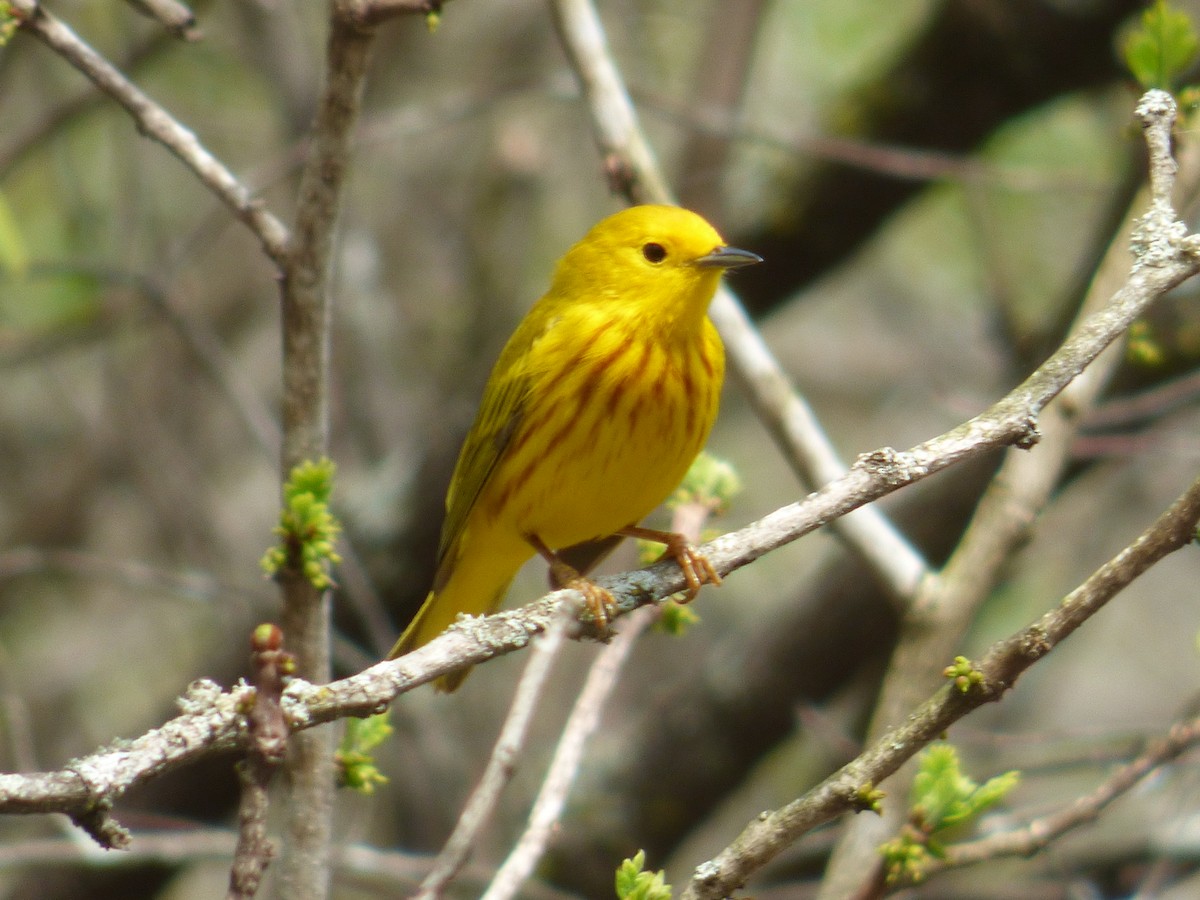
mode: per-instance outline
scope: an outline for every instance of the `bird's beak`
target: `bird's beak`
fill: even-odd
[[[693,265],[706,268],[735,269],[763,262],[763,258],[753,252],[726,246],[719,246],[711,252],[692,261]]]

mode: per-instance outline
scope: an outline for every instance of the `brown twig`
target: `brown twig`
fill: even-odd
[[[248,715],[249,731],[249,746],[246,757],[237,767],[241,791],[238,818],[238,839],[231,868],[227,900],[245,900],[256,895],[266,869],[274,855],[274,848],[267,835],[268,789],[273,775],[286,755],[288,728],[280,703],[284,677],[291,669],[291,657],[282,651],[282,633],[275,625],[262,625],[255,629],[252,640],[255,692],[253,706]]]
[[[193,132],[182,125],[77,36],[68,26],[46,10],[35,0],[11,0],[11,6],[22,22],[22,29],[32,34],[64,58],[129,113],[142,133],[160,143],[185,164],[258,238],[265,253],[276,263],[283,263],[289,234],[283,224],[262,206],[222,163],[206,149]]]
[[[995,701],[1012,688],[1020,674],[1044,657],[1131,582],[1168,554],[1192,542],[1200,516],[1200,483],[1199,479],[1147,530],[1040,619],[1023,630],[993,645],[975,668],[980,681],[964,693],[949,683],[911,713],[904,724],[890,730],[866,751],[798,800],[751,822],[731,845],[710,861],[700,865],[682,897],[687,900],[727,897],[755,872],[804,833],[840,813],[859,808],[861,791],[879,784],[928,743],[941,735],[950,725],[984,703]]]
[[[536,709],[548,683],[550,671],[561,650],[567,630],[577,615],[577,607],[564,603],[539,640],[534,642],[507,715],[482,777],[466,803],[453,831],[412,900],[433,900],[440,897],[465,864],[482,830],[491,819],[501,794],[514,775]]]
[[[873,740],[900,720],[937,682],[941,668],[956,651],[964,634],[1003,573],[1003,568],[1053,494],[1072,460],[1071,451],[1083,415],[1092,407],[1121,360],[1115,345],[1073,380],[1043,411],[1039,424],[1041,439],[1035,453],[1010,449],[982,499],[959,544],[941,572],[925,580],[906,613],[868,733]],[[900,804],[891,804],[878,817],[857,817],[844,831],[825,874],[819,895],[826,900],[853,895],[859,886],[880,880],[882,863],[877,847],[901,826],[905,812]],[[1157,203],[1139,220],[1146,198],[1136,200],[1097,271],[1071,333],[1075,335],[1088,326],[1126,276],[1131,243],[1139,231],[1167,235],[1179,232],[1171,203]],[[1150,154],[1168,153],[1167,162],[1152,158],[1150,194],[1169,198],[1176,185],[1176,169],[1161,134],[1170,131],[1174,118],[1173,101],[1147,115],[1145,102],[1142,107]],[[1192,153],[1187,175],[1189,191],[1200,181],[1200,160]],[[895,793],[905,794],[904,782],[892,786]]]

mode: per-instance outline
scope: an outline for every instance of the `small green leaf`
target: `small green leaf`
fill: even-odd
[[[1019,771],[1012,770],[989,779],[974,792],[970,802],[970,808],[967,812],[967,817],[977,816],[1001,800],[1016,787],[1020,779]]]
[[[724,511],[733,497],[742,490],[742,484],[736,469],[729,463],[704,451],[696,457],[679,487],[666,502],[667,508],[672,509],[687,503],[699,503],[709,507],[715,514]]]
[[[0,270],[20,278],[26,274],[29,264],[29,255],[27,247],[12,211],[4,195],[0,193]],[[0,10],[0,24],[3,20],[3,14]]]
[[[855,794],[854,800],[855,808],[860,811],[870,811],[882,815],[882,800],[886,798],[887,794],[873,785],[875,784],[868,782],[859,786]]]
[[[615,881],[616,894],[619,900],[671,900],[671,886],[665,883],[665,876],[662,871],[654,872],[644,871],[645,851],[639,850],[632,859],[625,859],[616,872]]]
[[[984,680],[983,674],[975,668],[969,659],[963,656],[957,656],[951,666],[946,667],[942,672],[945,677],[953,680],[957,689],[964,694],[970,691],[974,687],[982,684]]]
[[[338,785],[366,794],[372,794],[377,784],[387,783],[387,777],[380,772],[370,751],[389,737],[393,730],[390,725],[389,714],[385,712],[365,719],[347,719],[345,731],[339,747],[335,754],[335,762],[338,767]]]
[[[654,625],[657,630],[672,636],[681,636],[692,627],[702,622],[700,616],[687,604],[682,604],[673,600],[668,600],[662,604],[660,617]]]
[[[892,885],[900,883],[917,884],[925,878],[925,869],[932,855],[923,838],[907,827],[899,837],[892,839],[881,846],[879,850],[884,859],[887,884]]]
[[[1124,60],[1134,77],[1144,89],[1156,88],[1171,90],[1176,79],[1187,69],[1200,49],[1200,40],[1188,15],[1168,6],[1165,0],[1158,0],[1141,16],[1141,24],[1126,37],[1123,47]]]
[[[993,778],[980,787],[962,772],[956,748],[948,744],[938,743],[930,746],[919,758],[919,768],[911,789],[909,822],[903,826],[898,836],[878,848],[883,856],[888,884],[921,882],[931,859],[945,857],[942,831],[972,819],[997,802],[1017,784],[1019,776],[1015,770]]]
[[[284,506],[273,532],[281,538],[280,543],[267,550],[259,564],[268,575],[275,575],[288,566],[295,566],[315,588],[322,590],[334,585],[329,573],[329,565],[342,561],[334,546],[342,529],[340,523],[329,510],[328,503],[332,493],[336,465],[327,458],[316,462],[307,461],[295,467],[284,487]]]
[[[0,47],[5,46],[21,24],[21,20],[16,11],[8,0],[0,0]]]
[[[290,474],[289,479],[284,488],[285,498],[289,498],[302,494],[311,494],[318,502],[328,503],[331,498],[333,486],[333,479],[336,473],[336,465],[326,457],[318,461],[305,461],[295,467]]]
[[[962,772],[956,749],[952,745],[940,743],[930,746],[921,756],[919,770],[913,782],[909,803],[915,817],[929,834],[969,820],[997,802],[1018,784],[1019,776],[1015,770],[993,778],[981,787]]]

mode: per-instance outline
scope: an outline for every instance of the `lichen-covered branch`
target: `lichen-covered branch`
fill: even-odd
[[[902,725],[888,731],[865,752],[796,801],[756,819],[720,854],[698,867],[682,898],[692,900],[727,897],[776,855],[809,830],[839,814],[859,808],[864,789],[872,789],[955,722],[984,703],[995,701],[1012,688],[1020,674],[1044,657],[1128,585],[1166,555],[1192,542],[1200,519],[1200,481],[1196,482],[1146,531],[1040,619],[1009,638],[996,643],[974,667],[972,684],[966,692],[949,683],[917,708]]]

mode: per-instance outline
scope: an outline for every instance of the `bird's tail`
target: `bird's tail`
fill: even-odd
[[[469,605],[455,602],[453,596],[448,596],[456,585],[453,579],[439,592],[431,591],[416,616],[402,634],[388,655],[387,659],[394,659],[413,651],[434,639],[450,626],[462,612],[486,615],[497,611],[508,589],[511,578],[502,584],[483,609],[471,609],[480,605],[476,602]],[[469,666],[443,676],[436,680],[435,687],[439,692],[448,693],[455,691],[467,677],[473,667]]]

